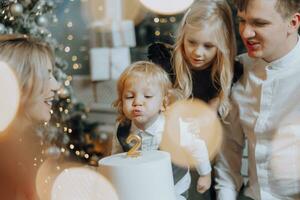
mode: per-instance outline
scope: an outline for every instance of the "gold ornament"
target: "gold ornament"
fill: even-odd
[[[13,16],[17,17],[22,15],[23,13],[23,7],[22,5],[18,3],[15,3],[10,6],[10,11]]]

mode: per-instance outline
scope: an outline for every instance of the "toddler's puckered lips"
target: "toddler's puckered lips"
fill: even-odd
[[[136,116],[141,116],[142,115],[142,111],[137,109],[134,109],[133,111],[133,115]]]

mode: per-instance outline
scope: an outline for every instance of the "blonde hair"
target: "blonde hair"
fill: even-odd
[[[113,102],[113,106],[118,110],[119,115],[117,118],[117,122],[122,123],[126,122],[126,117],[123,111],[123,100],[122,98],[126,80],[132,77],[141,77],[141,80],[151,80],[151,81],[159,84],[161,89],[162,95],[164,99],[163,105],[165,108],[176,100],[181,98],[181,94],[178,89],[173,89],[172,84],[167,73],[159,66],[151,62],[145,61],[139,61],[133,63],[123,71],[119,78],[117,82],[117,100]]]
[[[226,1],[227,0],[199,0],[188,10],[182,20],[182,22],[177,34],[172,60],[174,69],[176,74],[175,86],[182,90],[186,98],[192,97],[192,78],[190,69],[188,64],[184,57],[184,40],[187,25],[191,26],[200,30],[207,24],[215,30],[214,36],[213,35],[217,49],[216,57],[212,65],[212,72],[211,74],[214,85],[220,85],[221,89],[218,95],[220,102],[218,112],[223,120],[230,110],[229,96],[233,74],[233,66],[236,53],[235,35],[231,9]]]
[[[0,60],[6,62],[14,71],[16,75],[19,82],[19,87],[21,91],[21,99],[20,110],[25,109],[35,101],[37,97],[41,95],[44,90],[46,79],[48,76],[48,70],[46,66],[54,66],[54,57],[51,48],[47,45],[25,35],[0,35]],[[26,115],[26,110],[24,112]]]

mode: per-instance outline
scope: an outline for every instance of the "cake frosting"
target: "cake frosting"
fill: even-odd
[[[99,172],[108,179],[115,188],[120,200],[172,200],[176,199],[175,194],[172,171],[170,154],[162,151],[146,151],[141,153],[141,155],[137,157],[128,157],[126,153],[122,153],[103,158],[99,162]]]

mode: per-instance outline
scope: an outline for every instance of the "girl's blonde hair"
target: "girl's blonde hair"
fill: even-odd
[[[192,96],[192,78],[190,69],[187,62],[184,57],[184,39],[186,32],[186,27],[189,26],[200,30],[207,24],[215,30],[213,36],[214,42],[217,48],[217,53],[212,65],[212,74],[211,74],[214,85],[220,85],[221,89],[218,96],[220,103],[218,111],[222,119],[227,115],[230,109],[229,97],[233,73],[234,59],[236,55],[236,48],[234,27],[233,23],[231,10],[226,0],[199,0],[188,10],[182,20],[181,26],[178,30],[177,36],[174,49],[174,53],[172,59],[173,64],[176,75],[175,86],[176,87],[183,91],[185,98]]]
[[[19,86],[21,94],[21,101],[19,110],[26,111],[21,113],[27,113],[26,108],[34,102],[38,96],[39,96],[43,93],[47,77],[48,77],[48,70],[46,66],[54,66],[54,57],[51,48],[47,45],[25,35],[0,35],[0,60],[6,62],[14,71],[19,82]]]
[[[141,81],[147,81],[149,80],[154,83],[159,83],[161,90],[163,98],[164,96],[163,105],[165,108],[172,103],[182,97],[181,93],[177,90],[172,88],[172,84],[167,73],[159,66],[151,62],[145,61],[139,61],[133,63],[123,71],[119,78],[117,82],[117,100],[113,102],[113,106],[118,110],[119,115],[117,118],[117,122],[122,123],[126,122],[126,117],[123,111],[123,100],[122,98],[126,80],[132,77],[139,77]]]

